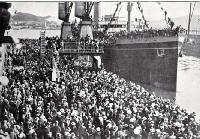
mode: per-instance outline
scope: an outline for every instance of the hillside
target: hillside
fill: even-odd
[[[35,22],[43,24],[44,24],[46,20],[47,23],[51,23],[59,25],[61,24],[61,20],[59,20],[59,19],[55,17],[47,16],[43,17],[34,15],[32,14],[19,12],[17,13],[13,16],[12,16],[11,20],[13,23],[16,22],[23,22],[27,23],[29,22],[33,23]]]
[[[172,22],[173,20],[177,26],[180,25],[184,28],[187,29],[188,23],[188,15],[186,16],[174,18],[172,18]],[[191,30],[200,30],[200,15],[193,15],[191,23]],[[166,24],[164,20],[163,21],[159,20],[160,21],[150,21],[150,26],[152,26],[154,28],[161,28],[166,27]]]
[[[37,16],[32,14],[19,12],[20,13],[18,13],[13,16],[12,15],[12,20],[15,21],[31,21],[44,22],[47,17],[43,17]]]

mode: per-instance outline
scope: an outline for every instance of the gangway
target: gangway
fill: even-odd
[[[41,57],[44,57],[46,50],[46,42],[45,35],[45,31],[41,31],[40,34],[40,40],[41,38],[40,43],[40,51]]]
[[[88,45],[80,45],[79,43],[75,42],[64,42],[62,45],[62,46],[58,51],[60,55],[72,54],[85,55],[93,55],[97,56],[102,54],[104,53],[103,48],[99,47],[96,48],[87,46]]]
[[[98,50],[94,49],[60,49],[59,52],[59,54],[73,54],[88,55],[100,55],[104,53],[103,49]]]

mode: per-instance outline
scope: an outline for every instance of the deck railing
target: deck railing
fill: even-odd
[[[68,54],[66,53],[71,54],[69,53],[73,54],[77,53],[78,54],[100,54],[104,53],[103,49],[68,49],[70,48],[64,49],[65,48],[61,49],[60,48],[59,53],[64,53]]]
[[[97,48],[90,46],[89,48],[89,45],[81,45],[80,43],[74,42],[64,42],[62,46],[63,47],[59,49],[59,53],[68,54],[100,54],[104,53],[103,49],[98,47]]]

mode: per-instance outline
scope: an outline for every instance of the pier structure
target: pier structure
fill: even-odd
[[[80,57],[87,57],[88,61],[92,62],[95,67],[99,67],[101,64],[101,56],[104,52],[102,47],[100,47],[98,41],[97,41],[93,39],[93,35],[92,20],[90,16],[90,13],[94,4],[94,2],[75,2],[75,17],[77,17],[81,20],[79,24],[80,25],[79,36],[75,36],[71,35],[72,33],[71,26],[69,22],[69,18],[71,10],[73,4],[69,4],[69,2],[68,2],[64,4],[59,4],[59,18],[64,21],[62,25],[61,36],[61,40],[62,40],[61,44],[61,48],[58,51],[60,56],[61,55],[72,55]]]

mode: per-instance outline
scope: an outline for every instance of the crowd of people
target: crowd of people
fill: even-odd
[[[92,52],[98,52],[102,51],[104,44],[99,42],[97,39],[93,39],[88,35],[87,35],[84,37],[77,38],[73,37],[67,36],[67,39],[63,40],[60,40],[61,44],[63,41],[63,44],[65,47],[64,47],[62,48],[67,49],[76,50],[76,49],[80,51],[83,50],[81,51]],[[67,43],[66,46],[65,45],[64,43]]]
[[[96,69],[82,65],[75,65],[76,58],[72,56],[60,56],[58,64],[59,76],[56,81],[52,81],[52,68],[45,56],[41,57],[40,52],[39,40],[27,40],[21,40],[25,48],[16,51],[14,47],[10,47],[7,54],[10,61],[7,61],[12,67],[23,66],[24,68],[17,70],[13,68],[9,69],[5,69],[5,74],[9,80],[9,84],[3,87],[0,97],[0,139],[200,139],[200,123],[195,120],[195,113],[189,113],[169,100],[158,97],[147,91],[142,87],[132,82],[127,81],[121,78],[117,75],[107,71],[103,67]]]
[[[117,40],[124,40],[122,39],[134,40],[138,41],[138,40],[142,41],[143,40],[159,38],[164,37],[170,37],[177,36],[185,32],[185,30],[179,26],[176,26],[178,27],[172,29],[168,28],[160,29],[151,29],[153,28],[141,30],[136,30],[129,32],[125,31],[127,30],[122,30],[117,32],[111,33],[113,32],[109,33],[110,32],[106,33],[106,34],[101,31],[95,31],[93,32],[94,38],[98,38],[100,42],[104,44],[104,46],[109,46],[115,44]]]
[[[90,36],[87,35],[86,37],[81,37],[80,40],[80,48],[84,50],[92,50],[93,49],[97,51],[100,50],[102,50],[103,46],[103,44],[99,43],[100,42],[94,39],[91,39]]]
[[[151,29],[139,31],[140,30],[130,31],[132,32],[121,31],[115,34],[116,37],[126,37],[128,39],[141,39],[148,38],[161,37],[165,37],[178,36],[179,32],[179,28],[181,27],[178,27],[174,29],[173,30],[168,28],[158,30],[154,29],[151,28]]]

